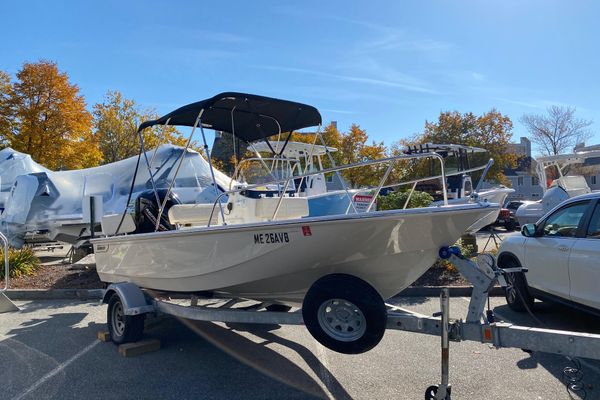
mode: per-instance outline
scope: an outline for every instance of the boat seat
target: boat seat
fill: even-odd
[[[304,197],[283,197],[275,220],[301,218],[309,215],[308,199]],[[256,200],[256,216],[261,219],[271,219],[280,199],[279,197],[267,197]]]
[[[169,209],[168,214],[169,220],[171,224],[178,224],[186,226],[207,226],[213,206],[213,203],[207,204],[178,204],[174,205]],[[219,208],[216,204],[213,214],[211,225],[216,225],[218,220]]]
[[[104,215],[101,219],[101,226],[103,234],[108,236],[117,235],[116,231],[119,224],[123,215],[124,214],[110,214],[108,215]],[[134,232],[136,229],[136,225],[132,215],[128,213],[126,213],[118,233],[121,234]]]

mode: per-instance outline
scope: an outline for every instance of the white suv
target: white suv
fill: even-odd
[[[501,244],[498,255],[498,265],[503,268],[520,266],[527,269],[527,273],[514,273],[509,275],[506,297],[509,307],[516,311],[522,311],[533,306],[534,298],[559,301],[596,314],[600,314],[600,193],[591,193],[566,200],[543,217],[535,224],[527,224],[522,227],[521,233],[507,237]]]

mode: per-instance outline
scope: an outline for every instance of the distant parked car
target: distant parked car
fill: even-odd
[[[600,291],[597,286],[600,281],[600,199],[600,193],[591,193],[566,200],[543,217],[535,224],[525,224],[522,228],[521,234],[510,235],[503,240],[498,253],[498,265],[503,268],[520,266],[528,269],[526,273],[510,273],[506,290],[506,299],[510,308],[516,311],[522,311],[532,307],[535,298],[556,301],[600,315]]]
[[[498,226],[502,226],[508,231],[513,231],[517,227],[517,223],[514,217],[514,213],[512,216],[510,210],[506,208],[502,208],[499,213],[496,221],[494,225]]]

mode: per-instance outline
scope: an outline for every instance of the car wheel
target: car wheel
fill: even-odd
[[[363,280],[353,276],[342,274],[332,274],[321,278],[314,283],[307,293],[303,301],[302,312],[305,325],[313,337],[324,346],[332,350],[346,354],[359,354],[370,350],[380,342],[384,334],[387,322],[387,311],[384,301],[375,289]]]
[[[527,309],[531,310],[534,304],[534,297],[530,294],[524,273],[520,272],[515,273],[510,273],[506,275],[506,281],[507,285],[505,288],[505,297],[508,305],[511,310],[519,312],[527,311]],[[515,268],[520,266],[515,261],[512,261],[502,267],[506,268]]]
[[[516,226],[516,225],[515,221],[510,221],[506,223],[505,224],[504,226],[507,231],[511,231],[515,230]]]

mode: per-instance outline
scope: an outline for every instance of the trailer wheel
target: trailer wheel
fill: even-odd
[[[125,315],[122,300],[116,293],[109,300],[107,311],[107,321],[109,333],[112,341],[116,344],[135,342],[141,339],[143,335],[144,323],[145,314],[132,316]]]
[[[439,388],[439,386],[435,385],[428,387],[425,392],[425,400],[436,400],[436,395]],[[449,386],[447,389],[447,393],[444,399],[445,400],[451,400],[451,389]]]
[[[324,346],[334,351],[346,354],[358,354],[368,351],[378,344],[384,335],[387,321],[387,313],[385,304],[381,297],[374,288],[364,281],[356,277],[342,274],[332,274],[321,278],[314,283],[308,291],[303,301],[302,312],[305,325],[313,337]]]

